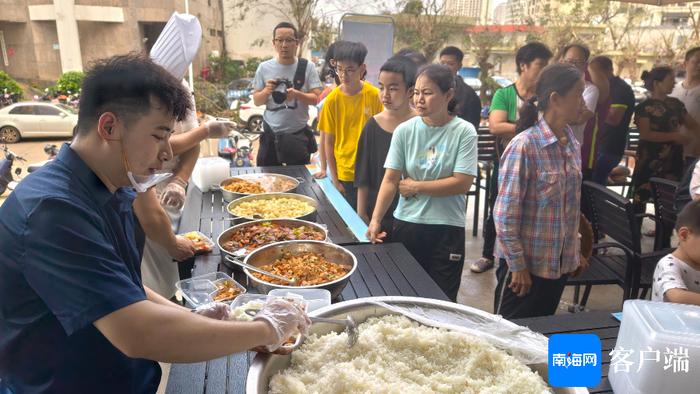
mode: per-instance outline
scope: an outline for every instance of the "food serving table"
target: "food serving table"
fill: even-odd
[[[344,245],[357,257],[358,265],[347,286],[334,302],[372,296],[414,296],[447,300],[446,296],[402,244],[393,243],[380,245],[357,244],[357,240],[303,165],[290,167],[232,168],[232,174],[262,172],[273,172],[304,179],[295,192],[315,198],[319,203],[317,222],[328,225],[329,235],[334,243]],[[202,363],[184,364],[172,364],[166,389],[166,393],[244,393],[248,370],[256,352],[243,352]],[[614,347],[620,323],[607,312],[584,312],[580,313],[514,320],[519,324],[548,336],[559,333],[593,333],[600,337],[603,348],[603,378],[600,385],[590,391],[594,393],[612,392],[607,377],[610,359],[609,352]],[[215,240],[223,230],[231,226],[232,222],[224,220],[229,218],[220,192],[201,192],[194,186],[188,192],[186,207],[181,222],[179,232],[198,230]],[[195,258],[193,275],[200,275],[220,270],[231,274],[229,269],[221,263],[220,251],[214,246],[214,252]],[[233,272],[234,278],[248,288],[247,278],[240,272]]]
[[[332,242],[343,245],[355,255],[358,261],[358,266],[342,293],[334,302],[372,296],[413,296],[447,300],[447,297],[402,244],[396,243],[374,245],[370,244],[360,244],[303,165],[286,167],[268,167],[232,168],[232,174],[263,172],[279,173],[304,180],[294,192],[310,196],[319,202],[317,222],[326,225]],[[245,352],[202,363],[172,365],[167,387],[167,393],[241,393],[245,391],[246,376],[255,352]],[[190,187],[179,230],[180,233],[197,230],[210,237],[215,241],[222,231],[234,224],[229,219],[220,191],[202,192],[195,187]],[[196,276],[217,271],[232,273],[222,262],[221,253],[215,245],[213,253],[195,257],[192,275]],[[237,271],[232,274],[238,282],[249,288],[247,278],[242,272]]]
[[[447,300],[446,296],[401,243],[392,243],[383,245],[362,244],[344,246],[356,256],[358,265],[348,284],[336,301],[378,296],[414,296]],[[172,364],[166,392],[171,393],[244,393],[247,373],[255,353],[245,352],[206,362],[191,364]],[[218,256],[198,256],[195,265],[195,275],[216,271],[220,261]],[[233,277],[248,288],[246,276],[236,271]],[[222,270],[229,272],[225,266],[221,265]]]

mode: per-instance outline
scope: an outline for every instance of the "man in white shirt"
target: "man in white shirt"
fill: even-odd
[[[583,109],[577,122],[570,125],[579,143],[583,143],[583,135],[586,123],[590,119],[594,116],[600,93],[598,87],[589,81],[586,81],[583,96],[585,108]],[[573,65],[579,69],[582,73],[586,73],[588,65],[588,60],[590,56],[590,51],[585,46],[577,44],[571,44],[563,49],[562,53],[563,55],[561,61]]]
[[[685,106],[690,116],[694,118],[696,121],[700,121],[700,47],[694,47],[686,52],[684,66],[686,73],[685,81],[676,85],[670,96],[679,99]],[[700,138],[693,138],[690,143],[684,145],[684,152],[686,168],[700,155]],[[689,136],[693,134],[688,132]]]

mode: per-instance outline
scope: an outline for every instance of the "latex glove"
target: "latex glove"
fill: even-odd
[[[220,138],[224,138],[228,137],[230,133],[234,130],[235,125],[232,121],[218,120],[212,120],[205,123],[205,125],[208,134],[208,138],[216,139]]]
[[[307,335],[311,322],[305,312],[290,302],[279,298],[273,298],[267,302],[254,318],[254,320],[265,320],[271,325],[276,334],[275,342],[266,346],[265,349],[272,352],[281,347],[286,340],[298,331],[303,335]]]
[[[218,320],[227,320],[230,312],[230,308],[227,304],[220,302],[213,302],[206,304],[202,305],[193,310],[194,313],[210,318]]]
[[[160,201],[161,205],[174,208],[176,211],[183,207],[185,201],[187,182],[178,177],[173,177],[165,187],[161,195]]]
[[[177,235],[175,245],[168,249],[168,253],[172,256],[171,257],[177,261],[182,261],[186,260],[194,255],[196,250],[193,241],[183,236]]]

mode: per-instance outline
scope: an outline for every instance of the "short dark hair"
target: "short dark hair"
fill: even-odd
[[[591,58],[590,64],[596,64],[602,68],[604,70],[612,72],[613,70],[613,63],[611,59],[609,57],[605,56],[597,56],[592,59]]]
[[[448,46],[444,48],[443,48],[439,54],[439,57],[446,56],[454,56],[458,63],[462,63],[464,57],[464,53],[458,48],[454,46]]]
[[[456,89],[455,76],[450,69],[446,66],[438,64],[430,64],[420,68],[416,79],[421,76],[425,76],[438,86],[442,93],[446,93],[451,89]],[[448,112],[453,113],[457,104],[455,97],[448,103]]]
[[[677,216],[676,220],[675,229],[677,231],[679,231],[681,227],[685,227],[689,228],[693,232],[700,233],[700,201],[692,201],[685,205],[685,206]]]
[[[291,23],[287,22],[280,22],[274,27],[273,32],[273,39],[274,39],[276,35],[276,31],[281,28],[288,28],[293,30],[294,32],[294,36],[297,40],[299,38],[298,35],[298,31],[296,27]]]
[[[658,66],[653,68],[649,71],[643,71],[641,77],[644,82],[644,85],[647,90],[651,91],[654,86],[654,82],[659,82],[663,80],[668,77],[668,75],[674,72],[672,68],[668,66]]]
[[[570,49],[574,48],[578,49],[583,53],[584,57],[584,61],[588,61],[588,60],[590,56],[590,50],[585,45],[578,43],[574,43],[568,45],[563,48],[561,54],[561,58],[563,58]]]
[[[557,63],[549,65],[542,70],[537,80],[535,91],[536,95],[525,102],[519,110],[519,118],[516,127],[516,134],[521,132],[533,126],[537,121],[539,115],[539,111],[545,112],[549,106],[550,95],[555,92],[562,96],[568,94],[582,78],[582,72],[572,65],[564,63]]]
[[[351,61],[360,65],[364,64],[366,56],[368,51],[365,45],[359,42],[341,41],[336,43],[337,45],[334,47],[333,56],[336,62],[343,61]]]
[[[688,50],[685,55],[685,61],[687,61],[691,59],[696,53],[700,52],[700,46],[698,47],[694,47]]]
[[[82,83],[77,131],[77,135],[85,135],[97,122],[101,114],[111,111],[129,123],[133,122],[137,116],[149,113],[152,105],[151,98],[157,98],[160,104],[164,105],[170,114],[179,121],[184,119],[193,106],[189,93],[179,80],[174,77],[166,70],[144,55],[134,54],[116,56],[96,61],[86,73]]]
[[[411,88],[415,85],[417,70],[416,66],[409,58],[402,56],[394,56],[387,60],[380,68],[380,72],[391,72],[401,74],[405,83],[407,88]]]
[[[348,41],[339,40],[334,42],[330,44],[326,51],[324,58],[324,65],[322,69],[321,76],[323,80],[330,74],[334,79],[336,84],[339,85],[341,83],[334,66],[331,65],[331,62],[335,60],[335,48],[343,43],[347,43]]]
[[[537,59],[541,59],[549,61],[553,56],[552,53],[546,45],[540,42],[529,42],[517,50],[515,61],[518,74],[521,73],[520,65],[528,65]]]
[[[401,56],[406,57],[413,61],[416,66],[420,68],[428,63],[427,58],[420,52],[410,48],[403,48],[396,53],[395,56]]]

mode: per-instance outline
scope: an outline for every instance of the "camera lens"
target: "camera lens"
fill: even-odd
[[[273,100],[276,104],[280,104],[284,103],[287,99],[287,90],[288,82],[283,79],[277,79],[277,85],[272,93]]]
[[[273,100],[276,104],[281,104],[285,102],[287,98],[287,94],[285,90],[282,92],[276,90],[272,92],[272,96]]]

